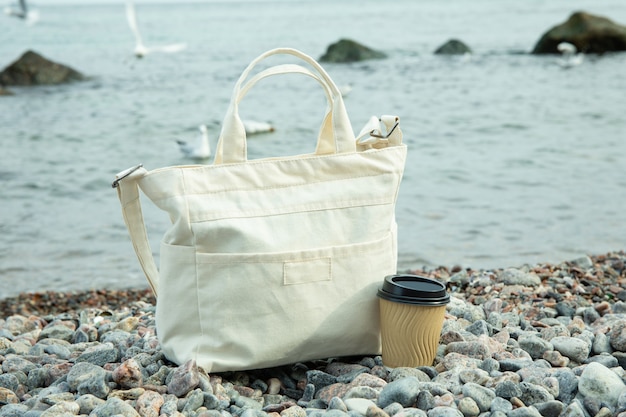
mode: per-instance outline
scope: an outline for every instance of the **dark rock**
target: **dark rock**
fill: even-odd
[[[434,54],[451,55],[462,55],[468,53],[472,53],[471,48],[461,41],[456,39],[450,39],[445,43],[435,50]]]
[[[0,74],[0,85],[12,86],[52,85],[75,81],[83,80],[84,76],[77,71],[69,67],[49,60],[35,52],[30,50],[26,52],[17,60],[4,69]]]
[[[416,407],[424,411],[428,411],[435,407],[436,405],[434,397],[429,391],[420,391],[417,396],[416,401]]]
[[[514,382],[509,380],[505,380],[497,384],[495,388],[495,392],[497,396],[509,400],[514,397],[521,397],[522,393],[521,389],[518,384]]]
[[[319,370],[311,370],[306,372],[306,376],[308,384],[312,384],[315,388],[315,391],[317,391],[324,387],[331,385],[337,382],[337,377],[334,376]]]
[[[555,400],[547,401],[546,402],[533,404],[533,405],[539,412],[542,416],[549,417],[559,417],[565,407],[563,403]]]
[[[558,44],[562,42],[567,42],[573,44],[579,52],[588,53],[602,53],[614,51],[626,51],[626,26],[620,25],[607,18],[598,16],[583,12],[576,12],[571,15],[567,21],[550,29],[539,40],[531,53],[536,54],[559,53],[557,49]]]
[[[328,47],[326,52],[319,60],[322,62],[329,62],[340,63],[355,62],[372,59],[381,59],[386,58],[386,54],[369,48],[352,40],[342,39]]]
[[[556,377],[559,382],[559,393],[556,399],[564,403],[565,404],[569,404],[575,397],[578,391],[578,378],[571,369],[567,368],[561,368],[554,372],[554,377]]]

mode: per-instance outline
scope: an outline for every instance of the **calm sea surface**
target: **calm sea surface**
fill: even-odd
[[[318,58],[329,44],[346,37],[387,53],[389,59],[346,65],[324,65],[337,84],[353,86],[345,102],[355,131],[372,115],[399,114],[409,155],[398,203],[400,269],[439,265],[490,268],[564,260],[626,248],[626,53],[586,57],[581,65],[564,70],[556,56],[539,57],[528,54],[543,33],[579,9],[626,23],[626,4],[621,0],[425,1],[308,1],[232,1],[179,4],[136,4],[140,27],[147,46],[186,42],[187,49],[176,54],[153,54],[140,61],[133,57],[134,40],[126,22],[124,4],[67,6],[39,4],[40,21],[30,26],[17,19],[0,15],[0,68],[6,67],[29,48],[92,77],[85,82],[61,86],[11,89],[16,95],[0,98],[0,298],[24,291],[140,287],[146,284],[124,226],[117,197],[110,184],[116,172],[141,162],[149,169],[185,163],[173,139],[195,139],[200,123],[208,124],[214,145],[235,79],[252,59],[269,48],[292,46]],[[273,121],[278,131],[249,139],[250,158],[311,152],[325,106],[321,89],[308,79],[284,77],[265,81],[248,95],[240,108],[243,118]],[[146,222],[155,249],[170,220],[145,200]],[[450,38],[460,38],[475,51],[469,58],[435,56],[432,52]]]

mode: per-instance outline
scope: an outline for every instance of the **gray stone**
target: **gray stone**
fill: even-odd
[[[586,417],[589,415],[587,414],[586,414],[582,405],[577,402],[573,402],[567,406],[564,411],[561,415],[560,417]]]
[[[606,353],[610,354],[612,351],[609,338],[605,333],[596,333],[592,346],[592,352],[599,355],[600,354]]]
[[[195,411],[199,408],[204,405],[204,394],[201,390],[197,388],[187,394],[186,398],[186,402],[183,408],[183,414],[189,414]],[[259,409],[262,407],[261,404],[256,401],[252,400],[256,404],[251,406],[245,405],[249,408],[253,408]],[[237,404],[238,405],[243,408],[247,407]],[[240,397],[239,401],[240,399],[248,397]]]
[[[543,358],[544,353],[553,349],[553,345],[549,342],[538,336],[531,335],[529,336],[523,336],[518,339],[519,346],[524,350],[534,359],[538,359]]]
[[[476,403],[482,412],[488,411],[492,402],[496,397],[496,395],[494,391],[490,389],[474,383],[468,383],[463,386],[462,391],[463,395],[467,397],[471,397]]]
[[[111,417],[120,415],[124,417],[140,417],[139,413],[129,404],[120,399],[121,398],[114,397],[107,399],[105,403],[98,406],[90,413],[90,417]]]
[[[74,333],[74,329],[72,329],[62,324],[52,324],[45,327],[42,331],[39,336],[39,340],[45,339],[49,338],[62,340],[70,342]]]
[[[536,403],[541,403],[554,400],[553,395],[549,393],[547,389],[541,386],[524,381],[519,384],[522,393],[520,398],[524,404],[528,405],[532,405]]]
[[[393,403],[384,408],[384,411],[390,416],[392,416],[402,411],[403,409],[402,405],[398,403]]]
[[[626,352],[626,320],[622,319],[617,321],[613,323],[612,327],[608,334],[609,339],[611,347],[617,351],[622,352]]]
[[[491,402],[490,410],[492,413],[497,412],[501,412],[505,414],[512,410],[513,409],[513,405],[507,400],[498,396],[494,399],[492,403]]]
[[[626,390],[626,385],[619,376],[612,371],[601,364],[596,362],[586,365],[580,377],[578,385],[579,392],[586,398],[594,398],[600,401],[615,407],[621,394]]]
[[[597,355],[589,357],[586,362],[587,363],[595,362],[600,363],[606,367],[611,368],[619,366],[619,362],[617,358],[609,354],[600,354],[602,355]]]
[[[23,417],[28,410],[27,406],[23,404],[7,404],[0,407],[0,417]]]
[[[525,272],[521,270],[513,268],[508,268],[501,272],[499,276],[500,281],[507,285],[538,286],[541,282],[540,278],[536,274],[532,273]]]
[[[618,24],[605,17],[597,16],[583,12],[576,12],[571,15],[567,21],[552,28],[542,35],[531,53],[535,54],[558,53],[557,45],[562,42],[567,42],[574,45],[578,51],[585,53],[603,53],[613,51],[622,51],[626,50],[626,27]]]
[[[458,410],[462,413],[464,417],[475,417],[479,415],[481,411],[475,401],[475,400],[469,397],[463,397],[458,403]]]
[[[328,404],[328,409],[339,410],[345,412],[349,411],[346,405],[342,400],[341,398],[337,397],[332,397]]]
[[[0,374],[0,387],[6,388],[14,392],[18,389],[19,383],[18,377],[10,373],[6,373],[4,374]]]
[[[214,409],[218,409],[220,404],[220,401],[215,395],[210,393],[204,392],[204,399],[203,406],[208,409],[210,410]],[[281,397],[279,396],[279,398],[283,398]]]
[[[345,399],[344,403],[347,409],[351,411],[355,411],[364,416],[367,412],[367,409],[371,406],[377,405],[372,401],[367,399],[353,398],[351,399]],[[393,404],[398,404],[393,402],[390,406]]]
[[[572,337],[564,337],[560,336],[554,338],[550,341],[554,347],[554,349],[558,351],[563,355],[579,363],[584,363],[588,357],[591,349],[589,345],[586,341]]]
[[[495,393],[497,396],[508,400],[514,397],[520,397],[522,393],[520,386],[516,383],[512,381],[508,380],[503,381],[498,383],[495,388]]]
[[[571,369],[567,368],[560,368],[553,373],[554,377],[558,380],[559,384],[559,393],[556,398],[558,400],[568,405],[575,397],[578,390],[578,378]]]
[[[411,376],[416,378],[422,382],[426,382],[430,381],[430,377],[423,371],[419,369],[415,368],[407,367],[397,367],[392,370],[389,374],[388,379],[390,382],[399,379]]]
[[[464,417],[462,413],[457,409],[443,406],[439,406],[434,408],[427,413],[428,417]]]
[[[95,365],[99,366],[103,366],[107,363],[114,363],[118,360],[119,356],[119,352],[117,348],[113,344],[109,343],[105,343],[88,348],[76,359],[76,362],[88,362]]]
[[[91,394],[86,394],[78,397],[76,400],[80,407],[79,412],[81,414],[90,414],[96,407],[105,403],[105,400],[99,398]]]
[[[67,359],[69,358],[71,354],[70,350],[66,347],[62,345],[58,344],[49,344],[51,345],[46,345],[44,348],[44,352],[50,354],[50,355],[54,355],[61,359]]]
[[[379,392],[375,389],[371,387],[367,386],[358,386],[351,388],[343,395],[343,399],[353,398],[357,398],[374,399],[378,398]]]
[[[337,382],[337,377],[329,374],[325,372],[317,370],[311,370],[306,372],[306,378],[309,384],[313,384],[315,393],[322,388],[333,384]]]
[[[378,406],[383,409],[394,402],[400,403],[404,407],[411,407],[415,404],[420,388],[420,381],[415,377],[406,377],[388,383],[382,390],[379,395],[378,402]]]
[[[9,354],[4,359],[2,363],[2,371],[5,373],[10,373],[21,372],[27,375],[33,369],[37,368],[37,365],[22,357],[17,355]]]
[[[49,60],[34,51],[28,50],[14,62],[4,69],[0,74],[0,84],[4,85],[25,86],[44,84],[57,84],[84,79],[84,76],[77,71],[69,67]]]
[[[563,411],[565,407],[563,403],[559,401],[554,400],[545,402],[532,404],[539,412],[543,417],[559,417]]]
[[[372,49],[352,40],[346,39],[342,39],[337,42],[328,46],[326,53],[319,58],[320,62],[332,62],[339,63],[356,62],[365,60],[386,58],[386,54]]]
[[[79,405],[75,402],[69,402],[61,402],[54,405],[49,408],[42,413],[41,412],[41,417],[53,417],[69,415],[75,415],[79,413],[80,409]]]
[[[476,321],[468,326],[467,326],[465,330],[477,336],[484,335],[491,336],[493,333],[493,326],[492,326],[484,320],[481,319]]]
[[[472,53],[471,48],[461,41],[457,39],[451,39],[436,49],[434,53],[436,54],[451,55],[460,55],[470,53]]]
[[[417,396],[416,403],[416,407],[422,410],[427,411],[433,409],[435,406],[435,399],[432,393],[428,391],[420,391]]]
[[[533,362],[531,359],[520,359],[514,358],[516,359],[504,359],[499,361],[500,371],[509,371],[516,372],[528,366],[532,366]]]
[[[507,413],[507,417],[543,417],[536,408],[532,407],[522,407],[514,409]]]

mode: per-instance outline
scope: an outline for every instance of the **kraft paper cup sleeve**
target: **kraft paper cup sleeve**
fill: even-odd
[[[435,358],[445,314],[445,306],[450,302],[450,297],[443,283],[429,278],[413,275],[392,275],[386,277],[378,293],[380,302],[383,363],[390,367],[398,367],[402,366],[413,367],[431,365]]]

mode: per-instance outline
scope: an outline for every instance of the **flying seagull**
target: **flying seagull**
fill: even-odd
[[[129,26],[135,37],[136,43],[134,53],[136,57],[141,58],[149,53],[156,52],[174,53],[183,50],[187,47],[187,43],[180,43],[168,45],[152,47],[149,48],[144,45],[139,31],[134,4],[130,1],[126,1],[126,13]]]

